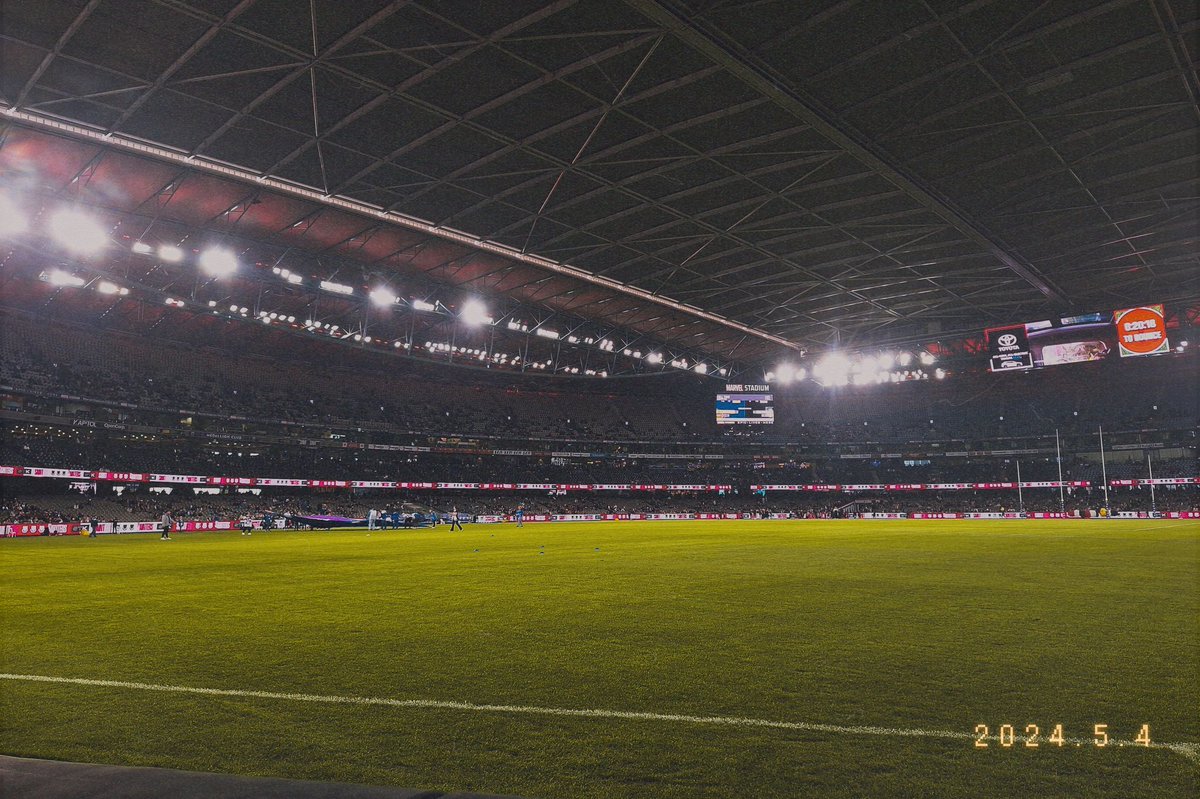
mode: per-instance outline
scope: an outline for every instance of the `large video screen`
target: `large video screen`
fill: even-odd
[[[769,393],[769,385],[747,385],[727,384],[725,393],[716,394],[716,421],[718,425],[774,424],[774,411],[773,394]]]
[[[985,335],[990,371],[1015,371],[1073,363],[1102,360],[1117,354],[1123,357],[1157,354],[1170,351],[1162,305],[1152,305],[1109,312],[1100,312],[987,329]]]

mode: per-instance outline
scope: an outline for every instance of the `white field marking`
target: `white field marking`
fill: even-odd
[[[870,726],[850,726],[725,716],[707,716],[598,709],[580,709],[519,705],[484,704],[443,700],[386,698],[275,692],[255,690],[209,688],[55,676],[0,673],[1,680],[67,684],[174,693],[283,700],[316,703],[466,711],[685,723],[685,724],[764,728],[852,735],[867,735],[901,737],[921,737],[964,740],[980,739],[977,734],[968,732]],[[1200,743],[1153,743],[1149,746],[1174,751],[1193,761],[1200,762]],[[1092,739],[1065,739],[1064,744],[1094,745]],[[1029,739],[1018,735],[1012,739],[1022,744]],[[981,739],[988,741],[1000,741],[997,734]],[[1110,742],[1109,747],[1119,746]]]

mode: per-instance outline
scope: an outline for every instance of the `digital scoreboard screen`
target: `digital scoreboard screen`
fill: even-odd
[[[767,384],[727,384],[725,393],[716,394],[716,421],[718,425],[774,424],[774,410],[773,397]]]
[[[1163,305],[1159,304],[1045,320],[985,330],[985,340],[991,372],[1019,371],[1049,366],[1101,360],[1117,355],[1123,358],[1166,353],[1171,351]]]

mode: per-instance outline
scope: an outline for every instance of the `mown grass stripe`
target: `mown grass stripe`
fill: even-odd
[[[976,739],[975,733],[914,728],[893,728],[874,726],[849,726],[728,716],[710,716],[602,709],[561,708],[526,705],[486,704],[445,700],[346,696],[184,686],[86,678],[0,673],[0,680],[53,683],[174,693],[336,704],[467,711],[683,723],[689,724],[778,729],[839,734],[954,739]],[[1193,761],[1200,761],[1200,744],[1153,742],[1149,746],[1174,751]],[[1064,739],[1067,744],[1093,744],[1087,739]],[[1024,743],[1028,738],[1015,735],[1013,741]],[[999,741],[999,736],[986,736],[986,741]]]

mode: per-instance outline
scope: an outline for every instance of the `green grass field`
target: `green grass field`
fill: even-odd
[[[469,708],[350,704],[0,679],[0,751],[23,756],[544,797],[914,796],[1195,797],[1200,789],[1197,750],[1136,747],[1133,737],[1147,723],[1154,743],[1200,743],[1200,524],[1153,520],[1092,522],[675,522],[489,526],[418,531],[176,535],[0,541],[1,672],[222,689],[741,718],[897,730],[893,734],[702,723],[681,719],[566,716]],[[979,723],[1039,727],[1045,737],[1061,722],[1068,744],[977,748],[971,734]],[[1095,724],[1108,724],[1110,747],[1091,745]],[[963,733],[961,738],[900,734],[914,731]]]

